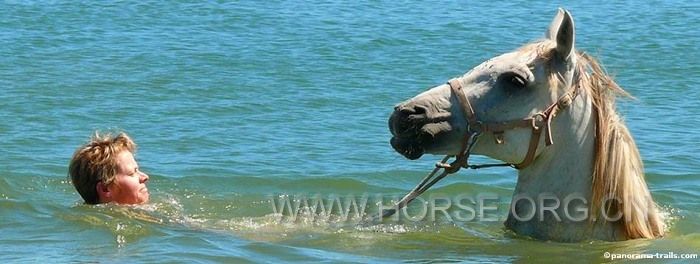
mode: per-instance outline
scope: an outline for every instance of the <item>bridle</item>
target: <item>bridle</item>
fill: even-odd
[[[404,207],[410,202],[440,180],[448,175],[455,173],[462,168],[476,169],[501,166],[507,166],[519,169],[524,169],[534,161],[543,129],[545,133],[545,147],[553,144],[551,129],[551,122],[558,112],[570,106],[579,93],[579,85],[574,86],[574,88],[563,95],[556,101],[543,110],[527,118],[500,122],[485,123],[479,120],[471,104],[463,90],[463,86],[460,78],[454,78],[447,82],[460,105],[467,122],[466,132],[459,152],[451,163],[446,163],[452,156],[448,155],[438,162],[432,172],[425,177],[412,191],[407,194],[396,204],[394,208],[383,212],[382,217],[387,217],[392,215],[398,210]],[[468,160],[472,148],[482,133],[492,133],[497,144],[504,144],[504,131],[517,128],[530,128],[531,134],[527,153],[522,161],[516,164],[511,163],[483,164],[470,165]],[[441,174],[433,178],[440,169],[444,170]]]
[[[545,145],[549,146],[553,144],[551,129],[551,122],[558,112],[568,107],[578,95],[579,89],[577,85],[570,91],[561,96],[556,102],[550,105],[544,110],[534,114],[530,117],[522,119],[500,122],[484,123],[479,121],[472,107],[470,102],[465,95],[461,81],[456,78],[448,81],[447,83],[458,100],[461,106],[462,111],[467,120],[467,131],[461,149],[454,162],[448,164],[442,163],[437,165],[453,172],[457,171],[462,167],[475,169],[484,167],[484,165],[469,165],[468,160],[471,147],[476,140],[471,138],[476,138],[483,133],[492,133],[497,144],[504,144],[504,131],[519,128],[531,128],[531,135],[527,152],[524,159],[519,163],[486,164],[486,167],[499,166],[510,166],[517,169],[523,169],[530,165],[533,161],[539,145],[539,142],[543,128],[545,132]]]

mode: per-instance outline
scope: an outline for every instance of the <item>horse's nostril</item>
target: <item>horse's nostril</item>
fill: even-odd
[[[399,106],[395,107],[395,111],[397,111],[401,113],[404,117],[407,117],[413,115],[422,115],[426,114],[427,111],[425,107],[418,105],[415,105],[411,106]]]
[[[415,106],[414,109],[414,113],[412,114],[418,115],[422,115],[426,113],[427,112],[425,107],[421,106]]]
[[[405,134],[409,131],[412,126],[411,122],[407,119],[414,113],[413,109],[403,106],[397,106],[394,113],[391,116],[389,120],[389,128],[393,135],[401,135]]]
[[[393,135],[404,135],[402,136],[411,135],[416,135],[418,132],[418,130],[422,125],[426,118],[427,108],[419,105],[410,104],[408,105],[399,105],[395,107],[395,111],[390,118],[389,123],[390,130]]]
[[[402,117],[402,118],[406,118],[411,115],[415,113],[414,112],[412,109],[401,109],[399,112]]]
[[[415,113],[415,111],[413,107],[401,106],[399,108],[398,106],[396,110],[403,116],[406,117],[411,115]]]

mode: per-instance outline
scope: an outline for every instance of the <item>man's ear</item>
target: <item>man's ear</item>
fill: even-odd
[[[96,190],[98,197],[99,201],[97,202],[102,203],[111,202],[112,198],[112,195],[110,191],[106,185],[101,181],[98,181],[96,185]]]

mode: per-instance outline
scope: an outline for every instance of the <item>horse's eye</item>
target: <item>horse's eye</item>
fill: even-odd
[[[509,80],[512,85],[519,88],[525,88],[527,84],[526,80],[522,76],[515,74],[511,76],[510,76]]]

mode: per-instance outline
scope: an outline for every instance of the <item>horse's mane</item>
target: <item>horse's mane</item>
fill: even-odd
[[[596,128],[594,166],[592,178],[592,189],[591,218],[601,220],[598,214],[604,212],[609,216],[615,216],[621,213],[622,217],[619,221],[628,238],[651,238],[663,236],[664,232],[664,224],[648,189],[644,176],[644,169],[640,154],[634,140],[623,121],[616,111],[615,103],[617,96],[630,96],[606,72],[595,58],[583,52],[578,52],[577,63],[578,77],[575,85],[579,85],[591,97],[595,111],[596,121]],[[601,211],[601,207],[605,207],[605,211]]]
[[[605,213],[610,218],[616,218],[620,213],[623,217],[617,221],[621,226],[627,238],[651,238],[663,236],[664,232],[664,224],[659,214],[657,207],[652,198],[644,178],[643,165],[639,151],[629,131],[616,110],[615,103],[617,97],[621,96],[630,97],[606,72],[595,58],[583,52],[577,51],[576,69],[578,73],[574,78],[573,86],[578,85],[582,92],[591,97],[596,119],[594,166],[592,177],[592,194],[590,206],[590,216],[593,221],[606,221],[601,214]],[[556,57],[554,50],[556,44],[552,41],[546,39],[523,46],[518,51],[525,52],[531,51],[538,53],[538,59],[547,61],[550,69],[550,87],[560,87],[563,82],[563,77],[554,73],[555,62],[552,58]]]

